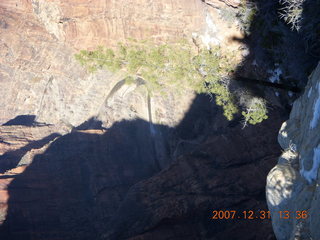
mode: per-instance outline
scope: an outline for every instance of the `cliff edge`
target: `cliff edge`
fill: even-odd
[[[320,239],[320,231],[319,227],[320,217],[319,213],[320,207],[320,191],[319,187],[320,177],[318,173],[320,162],[320,69],[320,63],[311,75],[303,95],[295,101],[288,121],[283,124],[279,133],[278,140],[284,152],[279,159],[277,164],[270,172],[267,179],[267,185],[266,190],[268,205],[271,213],[274,231],[278,240],[299,239]]]

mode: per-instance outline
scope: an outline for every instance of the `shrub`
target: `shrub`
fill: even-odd
[[[240,22],[240,29],[245,33],[249,35],[250,34],[250,30],[252,26],[253,22],[257,20],[256,17],[258,12],[258,8],[255,3],[248,1],[242,0],[241,3],[237,16]]]
[[[247,124],[248,123],[254,125],[261,122],[269,117],[267,115],[268,112],[266,107],[266,103],[263,99],[255,97],[253,98],[252,98],[247,106],[245,111],[242,111],[242,114],[244,118],[244,128]]]
[[[301,23],[303,10],[303,2],[304,4],[305,0],[279,0],[280,4],[284,5],[282,6],[284,7],[280,9],[279,13],[280,17],[284,19],[286,23],[290,24],[292,30],[296,30],[299,31],[301,27]]]

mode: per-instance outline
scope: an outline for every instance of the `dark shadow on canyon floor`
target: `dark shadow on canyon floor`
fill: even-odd
[[[89,119],[75,128],[75,129],[79,130],[94,129],[107,129],[102,126],[103,125],[102,121],[97,120],[97,119],[93,117]]]
[[[44,153],[36,156],[31,164],[23,173],[16,177],[9,186],[9,206],[6,219],[0,229],[0,237],[7,240],[56,239],[144,239],[236,239],[273,239],[270,220],[211,220],[213,210],[234,209],[240,211],[266,209],[264,190],[266,175],[275,162],[280,152],[276,139],[278,129],[286,114],[280,111],[274,111],[268,120],[261,124],[241,130],[241,124],[234,122],[232,126],[223,117],[220,110],[205,96],[198,96],[179,126],[175,128],[159,125],[155,126],[156,134],[163,137],[156,138],[150,132],[149,123],[143,120],[123,121],[114,124],[110,129],[76,130],[54,141]],[[181,144],[179,140],[196,142],[185,150],[181,148],[178,159],[172,159],[173,151]],[[167,162],[161,163],[161,171],[154,159],[163,160],[158,156],[167,156]],[[165,147],[159,150],[154,149],[153,141],[161,141]],[[242,238],[238,235],[248,236]]]
[[[17,116],[13,119],[12,119],[2,125],[5,126],[11,126],[15,125],[26,126],[34,126],[39,125],[41,124],[35,121],[36,117],[35,115],[20,115],[18,116]]]
[[[0,169],[0,173],[4,173],[4,172],[13,168],[17,166],[23,156],[28,152],[33,149],[37,149],[41,148],[53,140],[61,135],[57,133],[54,133],[47,136],[40,140],[30,142],[30,143],[23,147],[16,150],[10,151],[7,152],[0,156],[0,164],[1,162]]]

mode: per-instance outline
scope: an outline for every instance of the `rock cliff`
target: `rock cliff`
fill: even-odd
[[[320,232],[319,227],[320,219],[319,210],[320,202],[319,179],[320,175],[318,173],[320,165],[320,64],[311,75],[303,95],[294,103],[289,119],[282,126],[278,138],[278,140],[284,152],[279,159],[278,164],[270,171],[267,181],[267,194],[268,206],[272,213],[272,217],[273,227],[278,240],[299,239],[320,239]]]
[[[0,47],[1,51],[0,67],[2,104],[0,123],[4,123],[19,115],[35,115],[38,122],[76,126],[106,110],[104,103],[113,87],[122,79],[120,74],[116,76],[102,70],[97,74],[88,74],[75,60],[73,55],[77,50],[97,47],[99,45],[113,46],[120,41],[124,41],[128,38],[149,39],[156,41],[172,41],[184,38],[192,39],[192,34],[203,40],[206,45],[215,43],[228,44],[237,49],[240,45],[231,38],[235,36],[242,37],[236,25],[222,20],[218,10],[199,0],[187,1],[171,1],[167,0],[154,2],[147,0],[121,1],[44,1],[22,0],[17,2],[7,1],[1,1],[0,5],[1,19],[0,31],[1,37]],[[177,124],[181,120],[193,97],[193,93],[187,93],[184,100],[171,93],[169,101],[156,102],[154,112],[159,114],[159,118],[154,120],[171,126]],[[146,109],[136,106],[140,109],[126,110],[124,118],[129,115],[146,119]],[[135,93],[134,96],[127,94],[123,102],[129,101],[137,105],[145,98],[145,93]],[[108,126],[119,119],[110,114],[102,119]],[[113,105],[114,111],[121,111],[118,106]],[[224,2],[217,1],[220,7]]]

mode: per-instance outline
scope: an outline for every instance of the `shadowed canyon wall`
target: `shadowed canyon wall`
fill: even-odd
[[[251,220],[211,220],[213,210],[232,209],[240,211],[247,210],[259,211],[266,210],[264,195],[264,186],[267,173],[276,160],[280,152],[276,142],[277,129],[270,131],[274,125],[280,126],[286,115],[280,115],[278,110],[273,112],[270,118],[258,127],[249,127],[243,130],[241,124],[233,123],[230,127],[219,111],[206,96],[198,96],[182,121],[176,129],[158,125],[154,126],[160,134],[168,133],[167,140],[180,139],[179,145],[172,145],[180,149],[180,156],[161,171],[157,163],[148,122],[142,120],[124,121],[115,124],[107,130],[76,130],[51,142],[45,151],[38,153],[24,170],[13,169],[0,176],[2,192],[8,194],[1,197],[3,222],[0,231],[0,236],[5,239],[145,239],[226,239],[274,239],[270,220],[255,219]]]

